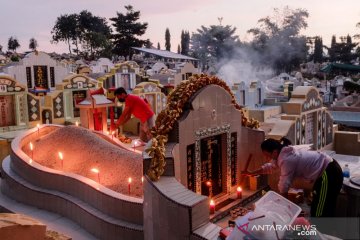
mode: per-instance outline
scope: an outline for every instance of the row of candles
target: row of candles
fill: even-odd
[[[210,209],[210,214],[214,214],[215,212],[215,201],[212,199],[210,199],[209,207]],[[237,198],[238,199],[242,199],[242,189],[239,185],[236,190]]]
[[[98,183],[100,183],[100,170],[97,168],[93,168],[89,170],[97,175]],[[34,158],[33,154],[34,150],[34,146],[31,141],[29,145],[30,146],[31,154],[30,164],[31,163]],[[58,155],[61,162],[61,166],[63,170],[64,162],[64,157],[62,152],[58,152]],[[130,176],[128,179],[128,191],[129,195],[131,193],[131,189],[132,179]],[[141,185],[143,185],[144,177],[141,177]]]

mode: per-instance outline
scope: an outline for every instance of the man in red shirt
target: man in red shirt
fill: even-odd
[[[121,126],[125,124],[131,117],[133,115],[140,120],[140,134],[139,138],[144,142],[148,142],[151,138],[151,129],[155,124],[154,113],[148,104],[141,98],[135,95],[128,94],[124,88],[120,87],[115,90],[114,94],[120,102],[125,102],[125,108],[116,123],[117,126]]]

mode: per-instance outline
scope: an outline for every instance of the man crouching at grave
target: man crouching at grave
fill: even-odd
[[[124,88],[120,87],[115,90],[114,94],[120,102],[125,103],[125,108],[116,123],[116,127],[123,126],[131,117],[133,115],[140,120],[140,133],[139,138],[144,143],[148,142],[152,138],[151,133],[151,129],[155,124],[154,113],[148,104],[143,99],[136,95],[128,94]]]

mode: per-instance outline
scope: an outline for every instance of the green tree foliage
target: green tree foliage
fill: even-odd
[[[105,56],[110,57],[111,53],[112,45],[109,39],[110,39],[111,30],[105,19],[94,15],[90,12],[84,10],[77,14],[62,15],[57,18],[55,25],[52,30],[52,43],[65,42],[68,44],[70,55],[72,52],[72,45],[75,46],[74,52],[82,55],[86,58],[92,59],[98,56]]]
[[[20,47],[20,45],[16,37],[11,36],[8,40],[8,50],[15,52],[16,52],[16,49]]]
[[[177,51],[178,55],[179,54],[181,53],[181,49],[180,44],[178,44]]]
[[[171,37],[170,32],[168,28],[166,28],[165,35],[165,48],[167,51],[171,51]]]
[[[185,55],[189,55],[190,43],[190,33],[187,31],[182,30],[181,35],[181,54]]]
[[[157,49],[160,50],[161,48],[160,47],[160,43],[158,41],[157,45]]]
[[[240,46],[240,41],[238,37],[234,35],[236,30],[236,28],[229,25],[224,26],[220,25],[212,25],[209,27],[201,26],[201,28],[196,30],[198,31],[192,34],[191,41],[191,52],[194,57],[199,59],[203,66],[206,68],[213,66],[221,59],[230,56],[232,52],[236,47]]]
[[[70,55],[72,53],[71,49],[71,45],[72,41],[77,42],[78,36],[77,23],[78,18],[77,14],[66,14],[64,15],[60,15],[57,19],[53,28],[51,32],[52,36],[52,40],[51,42],[57,44],[55,43],[63,42],[67,43]]]
[[[3,47],[4,46],[0,45],[0,52],[2,52]]]
[[[259,20],[258,23],[260,26],[247,31],[252,34],[254,38],[252,42],[252,46],[262,57],[262,64],[271,64],[274,69],[278,72],[284,71],[289,72],[298,67],[300,63],[306,60],[307,47],[306,46],[306,37],[300,35],[300,31],[306,28],[307,24],[306,20],[309,15],[307,11],[302,9],[291,10],[290,8],[286,7],[281,11],[278,9],[274,9],[274,16],[270,17],[268,16]]]
[[[30,49],[34,51],[35,51],[38,46],[37,40],[35,38],[31,38],[29,41],[29,49]]]
[[[111,18],[109,20],[113,22],[112,25],[115,29],[115,33],[113,34],[114,46],[113,52],[117,55],[127,57],[131,57],[132,53],[131,47],[141,47],[147,42],[136,37],[141,36],[146,33],[145,32],[147,28],[148,24],[144,23],[137,22],[140,17],[140,11],[135,11],[131,5],[129,5],[124,7],[128,12],[125,14],[117,12],[117,17]]]
[[[336,47],[337,47],[336,37],[337,36],[333,35],[331,41],[331,45],[329,49],[328,47],[328,53],[330,62],[335,62],[336,58],[336,51],[337,51]]]
[[[313,59],[315,63],[322,63],[323,61],[323,45],[322,38],[318,36],[315,37],[314,50]]]
[[[149,40],[151,39],[147,39],[145,44],[143,45],[147,48],[153,48],[153,43]]]
[[[99,56],[108,56],[111,52],[112,45],[110,41],[111,34],[111,30],[107,23],[105,19],[97,16],[94,16],[89,12],[85,10],[78,15],[78,25],[77,32],[78,40],[82,43],[82,47],[87,55],[92,59]],[[77,43],[76,45],[78,50]]]
[[[360,57],[360,49],[359,45],[356,49],[356,53],[357,57]],[[360,34],[355,34],[354,37],[356,39],[360,39]],[[356,27],[360,28],[360,22],[356,24]]]
[[[336,42],[336,38],[337,37],[333,36],[331,44],[331,46],[328,50],[330,59],[330,61],[335,62],[349,63],[356,58],[356,54],[353,51],[354,49],[357,45],[357,43],[352,43],[352,40],[349,34],[348,36],[344,36],[340,37],[341,42]]]

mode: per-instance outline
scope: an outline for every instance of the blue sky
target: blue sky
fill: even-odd
[[[52,29],[58,16],[68,13],[78,13],[83,10],[87,10],[98,16],[109,18],[116,16],[116,12],[125,12],[124,5],[133,5],[134,9],[142,11],[140,21],[149,23],[144,39],[149,38],[156,46],[158,41],[163,49],[164,47],[165,28],[170,28],[172,51],[176,51],[182,29],[194,32],[202,25],[206,26],[218,24],[218,18],[223,17],[222,25],[231,25],[237,28],[236,34],[240,36],[240,40],[245,41],[250,39],[246,32],[249,29],[256,26],[259,19],[273,14],[273,9],[288,6],[292,9],[302,8],[308,10],[310,16],[308,20],[308,27],[303,33],[309,36],[321,35],[325,44],[330,44],[331,37],[334,33],[338,37],[346,35],[360,34],[360,28],[356,28],[356,23],[360,22],[360,0],[271,0],[253,0],[249,1],[235,0],[142,0],[130,0],[126,1],[110,0],[0,0],[0,43],[6,51],[9,36],[16,36],[21,44],[19,51],[27,51],[30,37],[34,37],[39,42],[39,50],[50,52],[68,52],[65,44],[54,45],[50,43]]]

